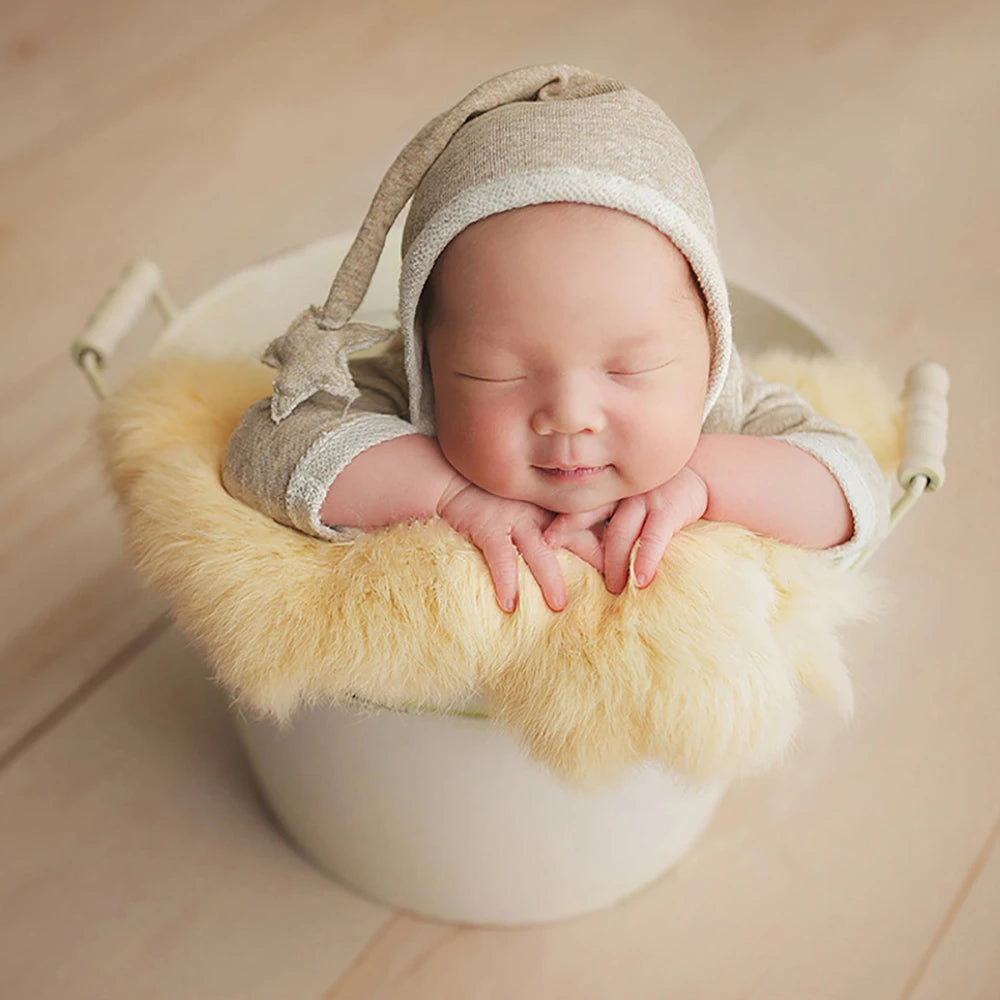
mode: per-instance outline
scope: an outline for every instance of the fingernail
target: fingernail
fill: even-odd
[[[636,573],[635,578],[636,583],[639,588],[645,587],[648,582],[647,574],[641,573]]]

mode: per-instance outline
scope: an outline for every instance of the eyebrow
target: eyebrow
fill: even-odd
[[[643,348],[650,345],[658,343],[664,335],[665,331],[661,330],[650,330],[645,332],[633,335],[617,341],[615,345],[616,349],[620,349],[626,351]]]

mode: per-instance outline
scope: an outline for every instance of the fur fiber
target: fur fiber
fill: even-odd
[[[798,723],[801,688],[851,714],[852,691],[836,633],[846,622],[870,616],[876,592],[867,574],[840,570],[821,556],[760,537],[738,526],[700,522],[676,536],[651,587],[611,597],[596,572],[567,552],[560,555],[571,598],[561,614],[550,613],[522,564],[520,605],[512,616],[500,612],[478,550],[440,521],[400,525],[332,544],[284,527],[231,498],[220,485],[220,466],[229,436],[247,404],[269,393],[272,372],[248,359],[212,360],[177,353],[148,362],[104,407],[98,419],[106,467],[123,510],[128,547],[143,578],[167,599],[178,623],[200,646],[235,705],[286,722],[298,705],[359,699],[382,706],[458,708],[479,695],[491,716],[555,773],[581,785],[609,780],[641,760],[655,761],[695,780],[733,776],[773,765],[790,744]],[[887,471],[898,463],[900,404],[865,365],[776,354],[751,362],[761,374],[791,384],[821,412],[862,433]]]

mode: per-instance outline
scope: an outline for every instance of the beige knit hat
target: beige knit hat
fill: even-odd
[[[337,273],[324,307],[310,307],[267,349],[263,361],[280,369],[274,383],[271,418],[278,423],[305,399],[321,391],[352,401],[359,394],[348,369],[349,354],[388,337],[393,331],[350,321],[365,295],[392,224],[412,197],[403,235],[399,317],[404,341],[411,421],[420,432],[433,433],[433,408],[419,330],[414,327],[418,300],[436,259],[458,233],[480,219],[514,208],[553,202],[575,202],[618,209],[648,222],[667,235],[689,261],[707,303],[713,346],[705,415],[717,400],[728,370],[732,340],[728,295],[718,258],[712,208],[700,168],[687,142],[655,102],[624,84],[573,66],[529,66],[491,79],[425,126],[397,157],[383,179],[356,238]]]

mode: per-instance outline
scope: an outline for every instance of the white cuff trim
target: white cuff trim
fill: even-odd
[[[343,539],[348,530],[327,526],[320,521],[319,510],[334,480],[357,455],[375,445],[398,437],[415,433],[414,427],[400,417],[384,414],[358,415],[318,437],[299,462],[291,475],[286,494],[286,507],[289,519],[300,530],[325,539]]]
[[[848,565],[864,551],[875,538],[878,521],[876,502],[853,456],[849,454],[827,435],[804,432],[797,434],[780,435],[775,438],[787,442],[810,454],[824,465],[836,479],[844,494],[852,514],[854,530],[852,537],[840,545],[824,550],[824,554],[839,565]]]

